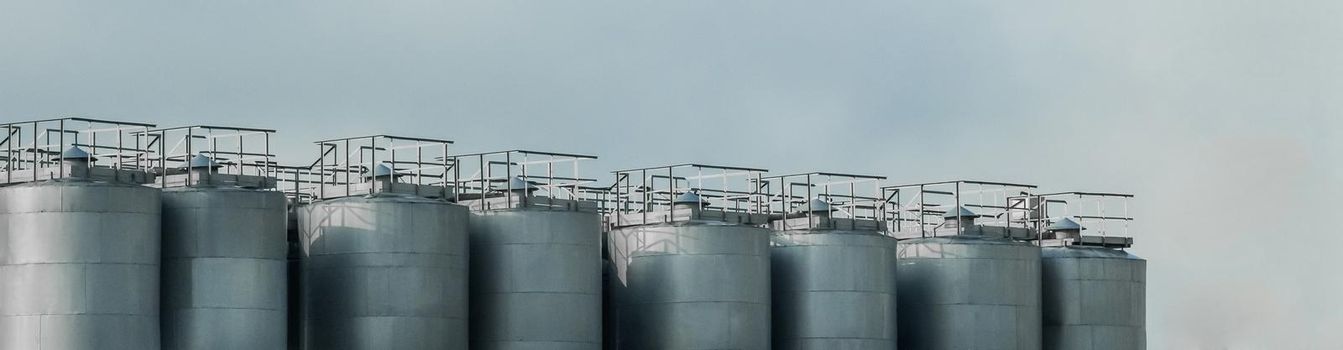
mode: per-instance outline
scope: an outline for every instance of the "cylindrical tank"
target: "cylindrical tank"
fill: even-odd
[[[770,349],[770,283],[769,230],[758,227],[697,220],[685,222],[631,226],[612,229],[609,233],[614,271],[608,291],[612,293],[614,305],[611,323],[615,329],[616,349]]]
[[[165,189],[162,194],[163,263],[162,276],[162,338],[164,349],[284,349],[286,344],[286,200],[281,192],[217,187],[180,187]]]
[[[1145,350],[1145,281],[1146,261],[1126,252],[1109,248],[1069,246],[1065,247],[1047,247],[1042,249],[1042,269],[1044,336],[1044,349],[1111,350]]]
[[[600,216],[594,212],[518,208],[507,210],[486,210],[472,214],[470,228],[471,349],[574,349],[597,350],[602,346],[601,310],[602,286],[601,235]]]
[[[159,315],[160,237],[160,190],[147,187],[75,180],[55,180],[0,188],[0,275],[0,350],[51,349],[76,350],[90,349],[160,349]]]
[[[1041,348],[1041,327],[1040,248],[1032,244],[1009,239],[971,236],[902,239],[898,246],[899,347],[906,349],[996,349],[1035,350]]]
[[[771,256],[773,304],[773,349],[895,349],[897,325],[896,254],[896,239],[873,232],[835,230],[789,230],[775,233],[772,237]]]
[[[318,201],[299,208],[299,224],[304,243],[303,280],[305,349],[467,349],[468,269],[467,222],[469,213],[465,207],[441,201],[397,194],[380,194]]]

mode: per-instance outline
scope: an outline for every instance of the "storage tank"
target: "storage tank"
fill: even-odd
[[[269,136],[274,131],[224,127],[191,126],[150,131],[166,140],[183,140],[178,144],[203,143],[186,148],[181,155],[171,151],[164,153],[159,184],[163,187],[162,341],[164,349],[285,349],[287,340],[286,201],[284,194],[274,190],[275,179],[267,175]],[[238,135],[239,141],[219,147],[218,143],[209,144],[193,136],[217,137],[222,135]],[[247,157],[263,161],[255,163],[248,162]]]
[[[873,210],[878,192],[874,189],[881,177],[819,173],[766,178],[771,190],[780,184],[774,205],[775,215],[771,224],[774,231],[771,241],[773,349],[895,349],[897,325],[896,272],[896,239],[884,235],[884,225]],[[850,185],[875,186],[870,194],[831,190],[851,189]],[[807,191],[793,191],[800,186]]]
[[[304,349],[467,349],[468,276],[467,211],[465,207],[447,202],[446,197],[426,198],[425,193],[446,193],[443,184],[429,185],[406,173],[420,170],[403,170],[395,164],[431,164],[440,171],[446,167],[445,162],[422,159],[407,160],[384,154],[379,161],[351,163],[347,158],[330,162],[328,169],[365,169],[353,183],[323,182],[314,202],[298,207],[298,223],[303,242]],[[351,148],[394,150],[412,145],[429,147],[424,140],[380,136],[351,139]],[[332,154],[349,155],[343,140],[318,142],[323,145],[340,145]],[[326,180],[340,177],[321,176]]]
[[[102,156],[97,150],[71,146],[65,150],[19,149],[4,143],[26,144],[32,141],[15,136],[0,143],[0,149],[6,149],[7,168],[0,175],[0,229],[0,350],[54,349],[81,350],[106,349],[159,349],[160,190],[138,185],[152,177],[148,172],[134,168],[128,159]],[[99,122],[69,117],[49,123],[26,124],[42,129],[86,122],[97,129],[152,126],[145,124]],[[49,140],[59,148],[87,139],[88,133],[80,132],[64,141]],[[36,131],[19,127],[20,135]],[[11,125],[3,125],[4,129],[15,130]]]
[[[508,151],[476,155],[460,155],[456,163],[470,173],[478,169],[488,169],[488,162],[518,160],[530,167],[511,167],[502,174],[469,179],[458,179],[457,188],[479,188],[479,193],[457,193],[458,197],[472,195],[458,202],[472,209],[470,228],[470,334],[471,349],[546,349],[599,350],[602,345],[602,304],[601,219],[595,202],[579,200],[580,183],[592,181],[577,177],[577,161],[596,157],[529,151]],[[550,171],[526,174],[527,168]]]
[[[998,225],[975,225],[976,218],[983,217],[987,220],[1014,217],[1010,211],[996,214],[976,214],[965,206],[983,209],[1012,208],[1001,203],[968,204],[957,190],[943,192],[921,191],[919,204],[902,206],[920,217],[930,214],[942,216],[945,221],[932,227],[920,225],[915,236],[899,240],[898,248],[899,348],[911,349],[1041,349],[1041,331],[1040,248],[1024,240],[1033,239],[1033,231],[1024,227],[1012,227],[1013,222],[1005,221]],[[936,210],[923,201],[935,193],[945,193],[956,198],[948,210]],[[956,182],[957,186],[969,184],[983,184],[978,182]]]
[[[1074,216],[1057,219],[1048,227],[1042,250],[1043,321],[1044,349],[1117,350],[1140,350],[1146,348],[1145,325],[1145,283],[1146,261],[1123,250],[1132,246],[1132,238],[1121,232],[1102,232],[1095,234],[1084,234],[1083,219]],[[1120,226],[1130,220],[1127,214],[1082,215],[1092,227],[1100,227],[1102,221],[1121,220]],[[1115,194],[1109,198],[1129,198],[1132,196]]]
[[[716,183],[734,177],[741,180],[756,181],[763,170],[693,165],[653,168],[666,171],[665,177],[647,175],[652,171],[638,170],[617,172],[617,198],[623,198],[612,220],[613,226],[608,235],[614,272],[608,290],[612,295],[611,323],[615,329],[615,349],[770,349],[770,289],[769,230],[762,227],[768,219],[760,208],[761,198],[751,191],[689,187],[687,181]],[[675,175],[673,170],[690,170],[690,174],[710,172],[706,175]],[[668,182],[660,189],[649,183],[660,179]],[[644,186],[630,184],[635,177],[643,177]]]

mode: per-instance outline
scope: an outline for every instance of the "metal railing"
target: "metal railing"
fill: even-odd
[[[1074,239],[1057,239],[1067,244],[1090,244],[1127,247],[1133,242],[1130,232],[1130,225],[1134,220],[1129,211],[1134,195],[1125,193],[1079,192],[1074,191],[1033,195],[1014,198],[1033,202],[1035,209],[1029,219],[1032,226],[1041,232],[1049,231],[1050,226],[1065,219],[1071,220],[1081,226],[1078,237]],[[1090,237],[1098,238],[1092,242]]]
[[[318,200],[393,191],[411,191],[415,194],[424,194],[417,191],[428,190],[435,192],[431,197],[447,198],[454,182],[450,173],[453,163],[447,147],[454,142],[448,140],[382,135],[373,135],[317,141],[313,143],[318,146],[318,158],[309,165],[295,166],[275,166],[277,177],[281,188],[292,198],[302,201]]]
[[[274,160],[276,156],[272,154],[270,142],[275,130],[239,127],[195,125],[169,128],[152,129],[136,133],[147,137],[150,153],[146,158],[159,176],[159,186],[163,187],[199,185],[200,177],[210,177],[216,175],[231,175],[235,180],[240,177],[257,177],[261,179],[251,186],[261,188],[274,188],[275,184],[272,179],[277,176],[277,166]],[[181,175],[186,181],[169,183],[173,175]],[[193,166],[193,161],[203,161],[209,163]]]
[[[535,191],[538,196],[560,201],[588,201],[593,195],[584,192],[601,190],[588,186],[598,180],[581,176],[580,162],[588,160],[596,160],[596,156],[576,154],[522,150],[503,151],[456,155],[452,155],[451,172],[455,201],[479,199],[483,200],[497,196],[502,202],[502,208],[513,208],[528,197],[511,195],[518,192],[531,193]],[[480,209],[493,209],[488,205],[482,205]]]
[[[715,211],[721,213],[768,214],[768,198],[762,191],[761,175],[768,170],[755,168],[698,164],[679,164],[672,165],[612,171],[616,178],[607,195],[609,210],[615,219],[612,225],[625,225],[627,220],[637,216],[641,223],[650,223],[653,218],[649,215],[659,215],[666,211],[666,221],[674,221],[677,217],[677,197],[688,193],[695,195],[695,207],[703,211]],[[689,215],[694,211],[687,210]]]
[[[761,178],[761,187],[767,199],[767,206],[772,215],[784,219],[794,215],[805,215],[807,227],[817,224],[816,212],[821,211],[826,212],[826,216],[846,219],[880,221],[883,217],[884,202],[882,196],[881,183],[886,177],[826,172],[805,173],[765,177]],[[815,200],[820,200],[827,208],[815,208]]]
[[[148,152],[145,138],[136,132],[148,131],[154,124],[73,117],[65,117],[0,124],[4,134],[0,139],[0,151],[4,152],[0,159],[3,164],[4,175],[0,179],[7,184],[65,177],[62,153],[69,148],[77,148],[85,153],[84,165],[87,169],[102,168],[111,169],[114,178],[120,178],[118,171],[146,171],[145,157]]]
[[[1028,217],[1031,210],[1029,201],[1021,197],[1030,195],[1037,186],[1015,183],[963,180],[946,181],[888,186],[881,188],[885,204],[884,216],[892,235],[907,236],[917,233],[919,237],[935,237],[941,235],[961,235],[966,231],[964,225],[956,224],[953,232],[940,233],[950,231],[946,224],[949,218],[958,223],[966,219],[980,219],[977,225],[1032,229]],[[961,207],[975,214],[971,217],[964,217]],[[954,213],[954,216],[948,217],[946,213]]]

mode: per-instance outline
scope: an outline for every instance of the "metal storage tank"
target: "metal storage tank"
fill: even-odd
[[[609,310],[617,349],[770,349],[770,289],[769,230],[760,226],[767,223],[762,196],[754,190],[762,170],[756,169],[688,164],[677,166],[618,171],[615,189],[616,211],[609,220],[613,225],[608,235],[614,274],[608,287],[615,305]],[[717,189],[705,188],[703,182],[727,184]],[[730,180],[740,180],[740,186],[733,190]]]
[[[218,127],[191,126],[150,131],[164,140],[179,140],[178,149],[161,152],[160,184],[163,188],[162,331],[163,348],[170,349],[285,349],[287,336],[286,201],[284,194],[274,190],[275,180],[270,176],[268,147],[270,130]],[[220,138],[239,139],[221,148],[218,141],[192,149],[198,135],[204,137],[201,141]]]
[[[1103,226],[1104,221],[1122,221],[1113,226],[1125,226],[1132,219],[1126,214],[1091,213],[1055,219],[1048,228],[1042,250],[1042,277],[1043,295],[1044,349],[1113,350],[1138,350],[1146,348],[1145,317],[1145,283],[1146,261],[1122,250],[1131,247],[1133,240],[1127,233],[1101,229],[1097,234],[1082,234],[1084,229]],[[1074,192],[1045,197],[1105,198],[1125,200],[1133,196],[1124,194],[1098,194]],[[1087,222],[1089,227],[1085,228],[1078,222]]]
[[[480,174],[475,177],[456,180],[458,202],[472,209],[470,228],[470,349],[546,349],[599,350],[602,345],[602,303],[601,218],[595,202],[581,200],[581,185],[595,180],[578,178],[577,161],[596,157],[531,151],[505,151],[454,157],[462,172]],[[491,171],[489,164],[521,164]]]
[[[918,203],[907,204],[898,199],[900,213],[894,216],[898,228],[916,222],[915,230],[900,228],[895,233],[899,237],[898,254],[899,348],[915,349],[1041,349],[1040,248],[1026,241],[1035,239],[1034,231],[1018,216],[1024,202],[1004,199],[1016,193],[1003,189],[992,202],[969,203],[961,194],[961,187],[973,185],[984,187],[1029,188],[1034,186],[966,181],[940,183],[890,187],[887,198],[900,197],[896,192],[915,193],[910,200]],[[939,195],[952,196],[948,209],[936,209],[926,200]],[[996,224],[975,225],[977,217],[1002,220]],[[922,218],[929,215],[940,216],[945,219],[941,224],[928,223]],[[956,188],[949,191],[929,189],[938,185]],[[971,207],[985,211],[982,216],[966,208]],[[981,193],[997,191],[980,188],[973,192]],[[906,218],[906,212],[913,212],[914,218]]]
[[[0,179],[6,187],[0,188],[0,350],[53,349],[159,349],[160,190],[140,185],[153,177],[137,165],[141,158],[107,156],[133,150],[95,142],[100,135],[104,141],[130,136],[130,131],[147,129],[153,125],[74,118],[2,125],[0,128],[18,132],[0,142],[7,161]],[[51,133],[39,140],[38,132],[60,128],[60,141]],[[31,147],[32,143],[53,145]]]
[[[771,245],[773,324],[773,349],[896,349],[896,239],[884,235],[884,225],[877,210],[880,177],[829,173],[811,173],[765,178],[771,193],[774,215]],[[853,191],[858,186],[872,186],[871,191]]]
[[[348,159],[320,159],[319,184],[312,194],[316,200],[297,209],[303,244],[304,349],[467,349],[468,275],[467,208],[447,202],[448,188],[420,171],[430,168],[443,172],[447,164],[440,155],[437,161],[413,148],[445,149],[448,141],[382,136],[320,141],[324,155],[352,155],[355,149],[376,150],[369,161],[352,162]],[[395,153],[379,152],[411,149],[412,159],[397,158]],[[398,165],[418,164],[408,170]]]

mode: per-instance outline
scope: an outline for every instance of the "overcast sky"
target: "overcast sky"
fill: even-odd
[[[0,1],[0,121],[72,115],[154,122],[164,126],[204,123],[276,128],[285,161],[312,160],[310,142],[322,138],[379,133],[457,139],[460,152],[520,147],[601,155],[600,170],[693,161],[764,167],[780,172],[823,170],[883,174],[898,182],[966,178],[1037,183],[1047,189],[1136,192],[1136,254],[1149,259],[1148,328],[1150,349],[1338,348],[1343,342],[1343,234],[1334,221],[1343,184],[1343,2],[1210,0],[1062,1],[492,1],[468,2],[426,1]]]

